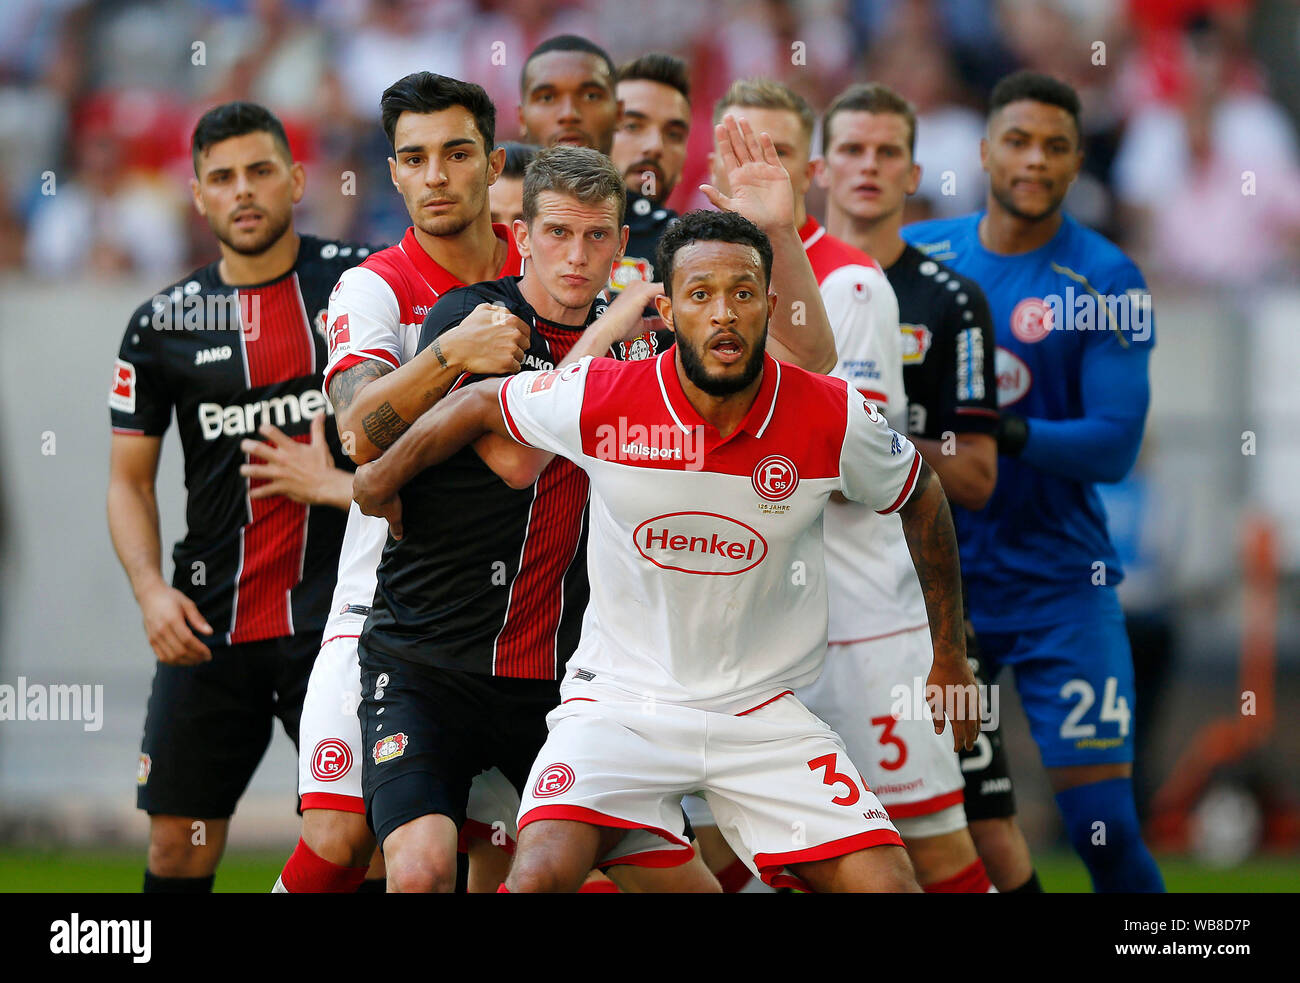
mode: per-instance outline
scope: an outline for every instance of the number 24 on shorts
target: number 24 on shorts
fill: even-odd
[[[1071,679],[1063,685],[1059,694],[1062,699],[1072,699],[1077,697],[1078,701],[1062,723],[1060,729],[1060,737],[1066,739],[1095,737],[1096,733],[1096,724],[1081,724],[1080,721],[1091,708],[1096,698],[1094,687],[1086,679]],[[1118,679],[1112,675],[1105,680],[1102,702],[1099,719],[1104,722],[1118,722],[1119,737],[1127,737],[1130,729],[1130,711],[1126,698],[1118,696]]]

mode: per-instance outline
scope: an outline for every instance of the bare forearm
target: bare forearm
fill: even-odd
[[[350,509],[352,502],[352,487],[353,477],[352,473],[338,468],[331,468],[327,482],[322,486],[318,504],[334,507],[346,511]]]
[[[991,436],[977,435],[981,444],[972,443],[971,438],[962,434],[951,441],[914,437],[910,438],[939,478],[949,500],[968,509],[977,510],[985,506],[996,484],[996,447]],[[981,446],[986,441],[987,447]]]
[[[819,286],[797,232],[791,225],[778,230],[768,230],[773,250],[772,289],[779,297],[777,309],[773,311],[769,329],[774,355],[810,371],[827,372],[834,368],[837,359],[833,333],[821,298]]]
[[[444,369],[430,347],[397,369],[370,381],[361,388],[344,410],[336,409],[341,436],[351,432],[352,444],[344,443],[352,452],[350,456],[359,464],[373,460],[383,453],[426,411],[444,397],[463,372],[458,363],[450,362]]]
[[[461,390],[446,399],[436,411],[425,413],[371,465],[374,479],[384,490],[394,494],[420,472],[444,461],[456,452],[484,434],[494,432],[507,437],[503,425],[498,428],[492,425],[491,416],[500,422],[500,414],[495,404],[497,380],[488,380]]]
[[[159,522],[155,495],[152,488],[147,489],[126,482],[110,481],[108,496],[108,516],[110,532],[115,550],[136,596],[165,583],[162,576]]]
[[[924,465],[917,482],[924,482],[900,511],[905,536],[924,596],[936,661],[965,659],[965,637],[962,610],[961,578],[956,538],[947,501],[940,484],[929,467]]]

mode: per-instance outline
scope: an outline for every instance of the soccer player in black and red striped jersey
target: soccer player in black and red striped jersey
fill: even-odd
[[[295,742],[304,693],[329,606],[350,494],[351,466],[325,416],[331,411],[320,388],[326,359],[324,321],[330,292],[343,270],[365,259],[369,249],[297,234],[291,212],[306,187],[303,167],[293,161],[282,124],[264,107],[230,102],[206,112],[193,132],[193,201],[219,241],[221,258],[189,275],[135,310],[125,331],[109,399],[113,428],[107,513],[114,546],[131,582],[157,662],[139,763],[137,803],[152,820],[145,891],[209,892],[235,806],[264,752],[276,716]],[[185,459],[187,533],[175,548],[172,584],[163,579],[155,481],[161,444],[174,410]]]

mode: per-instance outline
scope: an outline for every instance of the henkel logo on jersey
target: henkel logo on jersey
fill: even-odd
[[[132,364],[119,358],[115,362],[115,370],[113,383],[109,398],[109,405],[111,409],[127,413],[135,413],[136,370]]]
[[[325,782],[336,781],[346,775],[354,763],[350,747],[342,740],[330,738],[322,740],[318,743],[313,753],[311,764],[311,773],[318,781]]]
[[[1055,323],[1055,317],[1052,306],[1045,300],[1040,298],[1025,298],[1016,305],[1011,314],[1010,324],[1013,335],[1019,340],[1028,344],[1039,342],[1051,332]]]
[[[791,460],[781,455],[771,455],[761,460],[756,466],[752,476],[753,489],[763,498],[772,502],[780,501],[790,496],[797,486],[799,481],[797,469]]]
[[[1032,372],[1026,363],[1012,352],[998,345],[995,354],[995,369],[997,385],[997,399],[999,407],[1004,407],[1015,403],[1026,395],[1032,383]]]
[[[228,406],[205,402],[199,404],[198,414],[203,440],[215,440],[222,436],[233,437],[254,433],[262,423],[271,423],[280,428],[309,420],[322,413],[333,415],[333,407],[319,389],[312,388],[297,394],[291,393],[255,402]]]
[[[768,546],[762,535],[745,523],[718,514],[706,512],[678,512],[661,515],[644,521],[634,529],[634,544],[643,557],[661,569],[710,576],[731,576],[753,569],[767,556]]]

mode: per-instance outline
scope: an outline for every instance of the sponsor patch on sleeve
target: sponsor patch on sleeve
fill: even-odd
[[[109,409],[131,414],[136,412],[136,371],[134,365],[118,357],[115,361],[115,369],[113,382],[109,397]]]

